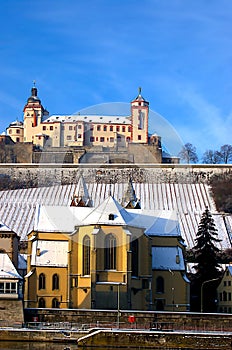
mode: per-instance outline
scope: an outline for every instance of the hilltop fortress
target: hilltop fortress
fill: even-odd
[[[130,102],[131,110],[130,115],[107,115],[93,114],[52,115],[44,108],[38,96],[37,89],[34,85],[31,90],[31,96],[28,98],[23,110],[23,122],[19,121],[12,122],[6,130],[7,136],[16,144],[32,145],[31,152],[31,161],[26,161],[36,163],[40,162],[47,163],[151,163],[178,163],[179,159],[170,155],[162,149],[161,136],[155,133],[151,134],[148,129],[149,113],[149,103],[141,94],[141,87],[139,90],[137,97]],[[25,160],[20,161],[18,156],[15,162],[25,162]]]

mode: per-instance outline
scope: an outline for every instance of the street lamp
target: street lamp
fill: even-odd
[[[202,283],[201,288],[201,314],[203,311],[203,288],[205,284],[218,280],[220,278],[216,278],[208,280],[207,280]]]

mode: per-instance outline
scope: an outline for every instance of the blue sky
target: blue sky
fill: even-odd
[[[115,0],[9,0],[0,2],[0,65],[1,69],[0,82],[0,131],[4,131],[10,122],[17,119],[22,120],[22,111],[31,89],[33,80],[36,80],[39,96],[50,114],[71,114],[93,105],[112,102],[128,103],[137,95],[138,87],[142,86],[142,94],[150,103],[151,110],[157,112],[167,124],[167,130],[172,127],[184,143],[190,142],[196,147],[199,155],[207,149],[218,149],[222,145],[227,143],[232,144],[231,134],[232,114],[231,96],[232,84],[232,0],[127,0],[123,1]],[[159,131],[158,121],[153,116],[150,120],[150,132]]]

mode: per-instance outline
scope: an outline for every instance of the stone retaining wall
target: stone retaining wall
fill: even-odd
[[[82,173],[87,182],[109,182],[113,183],[122,182],[127,182],[130,176],[134,182],[179,183],[197,183],[208,182],[213,175],[226,175],[232,173],[232,165],[174,165],[156,164],[152,165],[136,164],[131,165],[125,164],[88,164],[79,165],[67,164],[0,164],[0,188],[20,188],[44,186],[48,186],[56,184],[65,184],[76,183]]]

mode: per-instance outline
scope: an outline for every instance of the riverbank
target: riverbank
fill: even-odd
[[[96,328],[82,331],[78,330],[73,330],[69,331],[65,330],[58,330],[54,329],[50,330],[41,330],[25,328],[16,329],[14,328],[0,328],[0,337],[1,341],[33,342],[56,343],[71,343],[75,344],[77,348],[95,347],[96,348],[124,348],[128,347],[137,349],[140,348],[148,349],[175,348],[182,349],[186,348],[197,349],[213,349],[228,350],[232,348],[232,332],[205,332],[183,331],[162,331],[127,329],[98,329]]]

